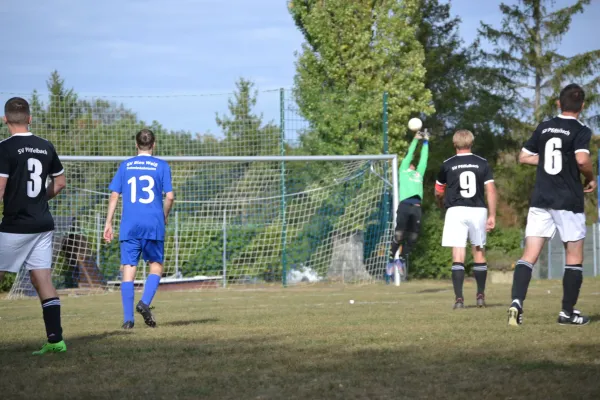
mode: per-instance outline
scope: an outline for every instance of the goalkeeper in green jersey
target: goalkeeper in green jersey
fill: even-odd
[[[423,195],[423,178],[427,165],[429,149],[429,134],[418,132],[410,144],[407,154],[401,163],[399,169],[399,205],[397,210],[396,227],[389,254],[389,260],[386,270],[386,283],[390,282],[395,266],[403,276],[406,259],[417,240],[420,229],[422,211],[421,206]],[[418,165],[417,167],[412,163],[419,139],[423,139],[423,144]],[[399,259],[396,255],[401,248]]]

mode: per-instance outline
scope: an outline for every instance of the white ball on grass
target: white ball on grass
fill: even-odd
[[[354,304],[354,300],[349,300],[350,305],[351,304]]]
[[[408,125],[409,129],[414,132],[418,132],[422,127],[423,125],[422,121],[418,118],[413,118],[409,120]]]

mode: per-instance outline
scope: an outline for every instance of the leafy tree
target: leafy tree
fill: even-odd
[[[376,1],[348,0],[293,0],[288,3],[291,15],[306,40],[297,59],[297,73],[295,79],[295,97],[302,115],[311,123],[312,131],[303,139],[310,152],[320,152],[350,154],[364,152],[380,152],[382,147],[381,121],[382,113],[382,94],[387,91],[389,95],[389,119],[391,152],[401,152],[407,146],[403,136],[409,116],[433,113],[430,92],[424,86],[423,48],[415,38],[416,29],[414,22],[418,16],[419,0],[380,0]]]
[[[500,29],[483,22],[479,31],[481,36],[493,44],[494,51],[486,55],[488,60],[498,66],[510,85],[520,97],[522,103],[528,111],[524,117],[533,117],[533,121],[540,121],[545,117],[552,116],[556,111],[555,101],[562,86],[573,81],[582,84],[589,94],[587,100],[588,108],[600,102],[598,91],[600,87],[600,50],[595,50],[570,56],[561,55],[557,49],[563,37],[568,31],[575,15],[584,12],[585,6],[590,4],[592,0],[576,0],[569,6],[554,10],[549,7],[554,5],[554,0],[519,0],[518,4],[510,5],[502,3],[499,8],[504,17]]]
[[[263,115],[254,114],[253,110],[257,105],[258,91],[254,89],[254,83],[241,77],[236,83],[236,91],[233,96],[228,101],[229,116],[220,116],[217,112],[216,119],[216,123],[223,131],[225,138],[226,146],[229,155],[235,155],[239,156],[244,155],[250,156],[259,155],[279,154],[279,129],[274,123],[270,122],[263,126]]]
[[[434,133],[434,144],[432,148],[430,166],[436,166],[452,153],[451,136],[458,128],[471,129],[477,136],[475,151],[494,162],[500,148],[506,147],[510,141],[510,136],[506,135],[518,121],[513,117],[515,104],[497,71],[484,65],[477,42],[467,47],[459,35],[460,18],[450,16],[451,3],[442,3],[438,0],[421,0],[420,11],[420,21],[416,37],[424,48],[426,72],[424,85],[431,91],[433,102],[436,112],[426,117],[424,122],[426,127]],[[435,171],[431,171],[430,178],[434,176]]]

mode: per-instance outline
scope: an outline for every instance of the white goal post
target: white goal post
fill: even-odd
[[[382,282],[398,206],[398,161],[396,155],[299,156],[178,156],[158,157],[170,163],[176,202],[170,217],[165,244],[165,286],[188,288],[257,283],[290,285],[305,282],[369,283]],[[119,243],[104,244],[102,236],[109,195],[108,186],[120,163],[131,157],[91,156],[61,156],[67,179],[67,189],[49,203],[56,222],[53,280],[58,288],[89,292],[105,290],[119,281]],[[8,297],[20,297],[35,294],[27,273],[22,268]],[[120,206],[113,224],[117,235],[120,219]],[[143,281],[145,268],[139,268],[138,281]]]

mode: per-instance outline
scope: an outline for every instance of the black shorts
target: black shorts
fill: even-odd
[[[413,205],[412,204],[400,203],[397,210],[396,231],[419,233],[420,229],[422,212],[421,206]]]

